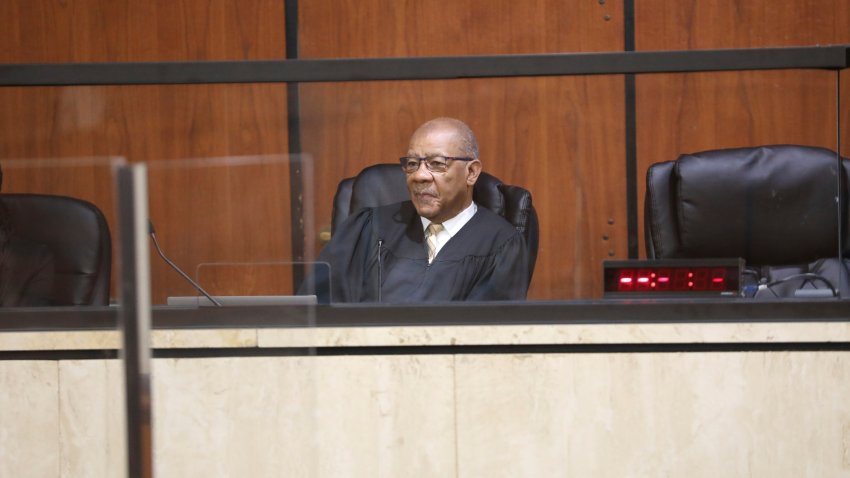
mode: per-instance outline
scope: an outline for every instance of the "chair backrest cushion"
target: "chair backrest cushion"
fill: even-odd
[[[71,197],[29,194],[1,194],[0,198],[9,211],[16,236],[46,245],[53,254],[55,270],[53,305],[108,305],[109,300],[111,265],[111,240],[107,223],[101,211],[91,203]]]
[[[838,213],[835,200],[839,186],[839,168],[836,154],[828,149],[789,145],[776,145],[711,151],[682,155],[677,160],[653,165],[647,173],[647,189],[645,213],[645,227],[648,257],[654,258],[699,257],[743,257],[750,264],[788,264],[812,261],[816,258],[838,256]],[[848,176],[846,159],[841,172],[844,185]],[[846,227],[847,208],[842,206],[843,222],[842,227]]]
[[[336,231],[339,226],[350,214],[350,209],[352,193],[355,178],[344,178],[339,184],[333,200],[333,204],[331,230],[332,235]]]

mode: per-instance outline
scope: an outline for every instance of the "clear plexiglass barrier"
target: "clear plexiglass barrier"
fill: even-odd
[[[311,271],[308,257],[316,255],[307,245],[312,244],[313,219],[311,182],[312,166],[310,156],[265,155],[159,161],[148,163],[150,214],[152,287],[154,304],[186,305],[189,297],[225,296],[224,303],[239,303],[234,297],[261,296],[295,296]]]
[[[121,336],[112,328],[129,305],[121,290],[152,297],[154,325],[150,396],[146,445],[160,475],[323,476],[364,469],[363,475],[401,475],[418,466],[436,476],[456,474],[471,452],[495,469],[490,439],[513,464],[529,461],[510,453],[532,442],[535,460],[552,447],[553,423],[578,423],[591,439],[596,455],[556,453],[557,459],[632,456],[623,467],[645,463],[646,450],[605,446],[653,443],[633,430],[669,430],[665,444],[686,436],[715,463],[716,436],[729,437],[727,424],[765,415],[782,421],[789,449],[804,449],[808,438],[840,436],[840,407],[811,409],[811,396],[799,395],[790,414],[774,391],[843,398],[840,359],[830,342],[846,343],[837,300],[848,298],[848,102],[846,70],[786,69],[750,71],[303,83],[295,85],[261,83],[56,87],[17,90],[21,105],[39,105],[38,94],[56,94],[62,101],[44,102],[43,114],[68,119],[96,98],[106,113],[63,125],[55,136],[45,123],[7,133],[6,152],[43,144],[47,151],[75,150],[81,137],[122,138],[101,143],[134,153],[123,158],[2,158],[2,315],[0,385],[16,392],[0,396],[0,477],[28,468],[36,475],[101,476],[124,468],[128,437]],[[146,207],[127,207],[141,217],[124,230],[114,175],[128,164],[144,166]],[[126,281],[118,259],[131,243],[134,230],[148,247],[149,279]],[[760,421],[727,443],[742,456],[773,449],[750,437],[774,437]],[[116,128],[124,95],[155,106],[128,110],[134,128]],[[702,416],[672,424],[662,420],[679,404]],[[805,353],[772,353],[780,340],[802,341]],[[538,417],[540,443],[512,439],[530,430],[528,417]],[[29,207],[66,196],[58,215]],[[718,422],[712,405],[728,399],[735,411]],[[419,128],[440,116],[461,119],[469,128],[444,120]],[[779,319],[762,328],[747,318]],[[17,305],[35,309],[31,325]],[[639,388],[644,408],[630,409]],[[688,346],[717,344],[724,353]],[[62,208],[82,204],[85,217]],[[518,398],[500,403],[503,389]],[[814,431],[801,435],[798,419]],[[70,243],[71,260],[58,255]],[[772,416],[752,412],[775,406]],[[709,423],[713,432],[693,435]],[[561,451],[573,435],[562,435]]]
[[[400,156],[433,154],[442,146],[444,156],[469,156],[461,145],[410,146],[413,132],[435,115],[464,119],[476,136],[482,172],[472,196],[478,204],[498,212],[524,233],[532,275],[526,294],[530,301],[658,298],[737,300],[829,299],[848,295],[847,264],[842,258],[847,246],[846,163],[839,160],[839,149],[848,145],[847,94],[841,95],[840,71],[794,70],[635,74],[633,105],[619,93],[628,87],[622,75],[300,84],[300,116],[322,120],[301,122],[300,145],[314,159],[317,233],[336,215],[337,191],[347,179],[376,164],[397,164]],[[355,282],[370,285],[382,272],[384,301],[404,301],[404,281],[422,280],[451,261],[469,261],[440,281],[457,298],[490,300],[515,297],[497,287],[522,281],[514,248],[474,222],[468,227],[476,239],[496,237],[488,245],[458,235],[428,269],[421,252],[417,271],[400,265],[411,241],[425,247],[421,238],[406,242],[378,236],[389,229],[371,235],[359,234],[372,218],[362,216],[357,229],[342,228],[352,250],[368,239],[368,252],[342,251]],[[400,189],[403,196],[412,175],[414,188],[450,196],[453,173],[426,173],[424,164],[416,174],[378,180],[365,178],[350,204],[386,200]],[[373,286],[351,293],[352,301],[377,301]],[[417,288],[409,297],[420,300],[429,294]],[[382,238],[382,265],[378,265],[377,243]],[[427,107],[409,103],[410,98],[424,98]],[[470,165],[466,163],[449,165],[461,172]],[[492,263],[482,258],[498,250]],[[487,188],[494,178],[499,187]],[[521,191],[530,193],[530,204]]]
[[[242,144],[240,149],[274,151],[256,155],[214,154],[236,139],[189,128],[190,135],[146,138],[171,156],[130,158],[148,165],[150,221],[162,253],[202,286],[209,279],[226,294],[246,294],[256,280],[242,268],[230,275],[220,266],[211,278],[201,277],[200,264],[278,264],[274,273],[261,271],[274,295],[297,295],[307,277],[313,278],[318,303],[421,303],[506,300],[559,301],[635,298],[714,298],[721,300],[829,299],[847,295],[847,166],[838,153],[850,143],[845,118],[850,95],[841,95],[845,72],[790,68],[786,70],[637,74],[632,85],[619,75],[306,83],[298,86],[300,121],[287,132],[301,154],[287,154],[285,114],[278,109],[258,109],[257,145]],[[92,177],[78,178],[24,159],[35,176],[23,182],[10,169],[3,192],[45,187],[51,191],[78,187],[81,198],[104,195],[105,182]],[[426,222],[417,219],[455,208],[468,170],[477,175],[471,198],[483,211],[462,230],[453,223],[435,236],[439,251],[429,263]],[[463,119],[476,139],[477,152],[460,144],[412,145],[415,130],[436,116]],[[152,249],[152,303],[163,306],[170,297],[197,296],[198,290]],[[445,166],[420,164],[415,173],[403,173],[399,159],[435,154],[452,159]],[[279,101],[280,90],[249,84],[231,88]],[[190,151],[189,138],[212,151],[200,157],[174,155],[173,151]],[[410,204],[391,211],[367,209],[411,199],[410,189],[420,196]],[[634,90],[633,104],[612,93],[628,87]],[[327,274],[310,274],[314,262],[325,262]],[[216,89],[208,101],[223,101],[228,96]],[[202,85],[163,86],[193,90]]]

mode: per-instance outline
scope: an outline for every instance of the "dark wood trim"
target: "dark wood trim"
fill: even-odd
[[[850,45],[820,47],[770,48],[639,52],[635,51],[617,52],[443,57],[236,61],[34,64],[0,64],[0,86],[132,85],[153,84],[259,83],[268,82],[327,82],[505,77],[656,73],[780,69],[847,69]]]

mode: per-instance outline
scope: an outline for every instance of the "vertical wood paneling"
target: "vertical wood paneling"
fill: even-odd
[[[127,0],[5,0],[0,3],[0,16],[5,19],[0,35],[0,62],[11,63],[146,61],[271,59],[284,57],[284,2],[279,0],[247,0],[236,2],[221,0],[159,0],[140,2]]]
[[[510,184],[522,185],[531,191],[542,222],[540,248],[530,298],[569,298],[597,296],[601,289],[601,263],[610,251],[622,258],[626,253],[625,204],[622,193],[609,194],[624,189],[623,81],[618,77],[564,77],[301,85],[302,147],[315,159],[318,225],[329,223],[332,197],[338,182],[370,164],[393,161],[406,151],[410,134],[420,124],[435,116],[455,116],[467,122],[477,132],[485,169]],[[304,58],[460,55],[620,50],[623,46],[622,2],[498,1],[441,2],[345,1],[315,0],[300,5],[301,53]]]
[[[0,89],[0,94],[18,107],[1,109],[0,118],[11,141],[2,141],[1,158],[61,158],[87,156],[121,155],[135,161],[152,161],[152,168],[157,169],[156,162],[175,159],[286,153],[285,89],[279,85],[178,85],[176,86],[41,88]],[[191,174],[168,183],[168,187],[158,189],[156,178],[151,178],[151,216],[162,236],[163,245],[178,263],[191,270],[200,262],[224,260],[246,243],[235,235],[227,241],[220,241],[219,228],[229,228],[237,217],[249,217],[253,224],[271,228],[259,235],[274,243],[275,256],[291,257],[290,240],[282,229],[289,225],[288,172],[281,170],[269,181],[270,176],[258,170],[250,191],[260,192],[273,203],[283,205],[273,214],[247,207],[239,194],[231,198],[245,208],[231,216],[216,212],[219,205],[211,200],[207,209],[182,207],[186,196],[206,194],[215,196],[216,189],[193,181]],[[70,194],[92,200],[112,219],[112,192],[102,184],[83,184],[75,191],[68,191],[66,183],[57,178],[57,183],[40,185],[39,192]],[[159,260],[152,261],[155,301],[161,301],[170,293],[184,289],[185,285]],[[238,260],[269,259],[269,252],[260,249],[246,252]],[[111,222],[113,238],[117,242],[115,223]],[[44,107],[30,109],[27,105],[40,104]],[[160,217],[166,209],[170,212],[166,218]],[[241,178],[245,172],[234,171]]]
[[[422,56],[611,51],[622,50],[623,4],[621,0],[603,2],[582,1],[529,0],[522,2],[507,0],[468,0],[456,2],[429,0],[402,2],[391,0],[310,0],[299,3],[300,39],[301,58]]]
[[[644,255],[643,226],[643,204],[646,170],[652,163],[676,159],[679,154],[711,149],[781,143],[800,144],[836,148],[836,72],[789,70],[779,71],[710,73],[637,76],[637,144],[641,255]],[[843,0],[820,2],[793,0],[778,5],[768,1],[744,2],[725,0],[718,2],[642,0],[636,3],[636,50],[671,50],[799,46],[850,43],[850,4]]]
[[[789,0],[779,4],[765,0],[745,2],[734,0],[721,0],[710,2],[691,0],[672,2],[661,0],[641,0],[635,2],[636,50],[674,50],[730,48],[783,47],[813,45],[842,44],[850,42],[850,4],[844,0]]]
[[[123,156],[130,161],[169,161],[174,159],[250,155],[287,154],[286,85],[239,85],[198,85],[36,88],[0,88],[0,158],[64,158],[96,155]],[[259,59],[285,57],[283,1],[273,0],[252,0],[229,2],[222,0],[187,0],[142,2],[106,0],[31,1],[17,0],[0,3],[0,13],[12,27],[0,30],[0,62],[15,63]],[[197,181],[191,173],[173,174],[162,188],[152,176],[151,213],[164,247],[175,261],[191,273],[200,262],[228,260],[266,260],[283,255],[290,257],[288,182],[288,169],[279,167],[274,174],[258,168],[247,178],[244,171],[217,170],[224,183]],[[167,295],[191,293],[191,289],[155,256],[152,261],[154,302],[162,302]],[[117,239],[110,194],[99,184],[80,184],[74,195],[92,200],[109,214],[114,243]],[[268,198],[272,208],[251,207],[255,202],[241,200],[246,192]],[[206,211],[186,207],[187,201],[204,196],[209,200]],[[68,189],[60,180],[52,184],[41,184],[41,192],[59,192]],[[229,214],[216,213],[225,199],[243,206],[229,209]]]

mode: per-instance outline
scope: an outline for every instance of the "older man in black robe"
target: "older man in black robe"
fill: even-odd
[[[316,274],[316,289],[324,302],[324,292],[329,290],[331,302],[424,302],[470,300],[510,300],[525,299],[528,285],[528,258],[524,237],[507,221],[495,213],[473,202],[473,188],[482,169],[476,138],[467,125],[453,118],[437,118],[422,125],[412,135],[407,155],[400,158],[411,200],[386,206],[363,209],[345,221],[317,259],[330,265],[330,274]]]

